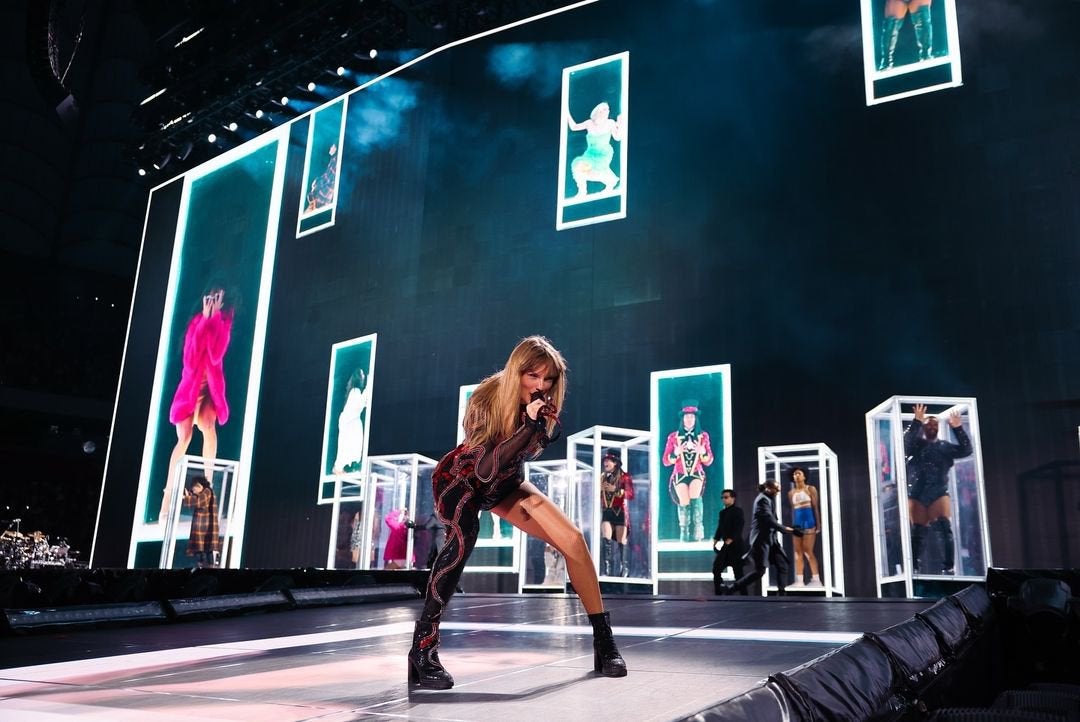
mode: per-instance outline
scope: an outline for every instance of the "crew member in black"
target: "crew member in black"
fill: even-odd
[[[742,509],[735,505],[736,493],[733,489],[725,489],[722,494],[723,509],[719,513],[717,527],[713,537],[716,554],[713,565],[714,590],[718,596],[724,593],[722,577],[723,570],[730,566],[736,579],[743,577],[744,563],[743,559],[746,549],[746,544],[743,536],[744,524],[744,515]],[[746,595],[747,591],[744,587],[741,592]]]
[[[763,577],[770,564],[776,569],[776,585],[780,596],[785,596],[789,568],[787,555],[778,537],[778,533],[793,533],[801,536],[801,529],[782,525],[777,518],[773,500],[781,489],[776,479],[770,479],[759,485],[759,493],[754,502],[750,536],[750,549],[744,557],[750,559],[754,566],[753,570],[739,578],[733,585],[725,586],[724,593],[729,594],[747,589],[749,585]]]

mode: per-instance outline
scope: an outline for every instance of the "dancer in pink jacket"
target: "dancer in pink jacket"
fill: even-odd
[[[225,290],[219,285],[212,285],[203,295],[201,309],[189,322],[185,335],[182,359],[183,366],[181,378],[170,409],[169,420],[176,428],[178,439],[171,456],[158,520],[163,522],[170,512],[171,498],[180,462],[192,440],[193,428],[198,428],[202,434],[203,474],[212,482],[217,449],[217,425],[226,423],[229,417],[223,362],[230,340],[234,311],[232,305],[225,307]]]

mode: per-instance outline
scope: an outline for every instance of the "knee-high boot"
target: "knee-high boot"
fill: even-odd
[[[627,670],[625,663],[619,652],[615,643],[610,625],[610,613],[606,611],[594,614],[589,614],[588,618],[593,628],[594,664],[594,671],[604,676],[611,677],[619,677],[626,676]]]
[[[690,511],[692,527],[692,540],[701,542],[704,538],[703,513],[703,500],[699,497],[690,499]]]
[[[902,19],[887,17],[883,21],[881,31],[879,52],[878,71],[894,68],[895,51],[903,21]]]
[[[931,13],[930,5],[927,5],[920,8],[911,15],[918,53],[918,60],[927,60],[931,58],[933,54],[932,44],[933,40]]]
[[[615,542],[611,539],[603,539],[601,550],[601,576],[610,576],[612,573],[612,562],[613,550]]]
[[[452,677],[442,665],[438,657],[439,635],[439,623],[421,620],[415,626],[412,646],[408,655],[408,681],[410,687],[415,686],[431,689],[448,689],[453,687],[454,681]]]
[[[626,544],[619,542],[617,546],[618,553],[616,558],[617,560],[615,569],[615,573],[619,576],[623,577],[627,577],[629,573],[629,568],[627,546]]]
[[[446,541],[436,558],[428,579],[425,604],[414,631],[413,643],[408,655],[408,685],[432,689],[450,689],[455,682],[440,662],[437,651],[440,642],[439,627],[443,612],[456,589],[465,565],[475,544],[479,528],[479,510],[470,497],[449,500],[444,497],[443,501],[457,512],[452,519],[441,511],[439,515],[446,525]]]
[[[923,525],[912,523],[910,527],[910,536],[913,573],[919,573],[920,569],[921,557],[925,534],[927,527]]]
[[[940,540],[942,557],[942,574],[954,574],[955,553],[954,550],[954,536],[950,518],[939,518],[932,523],[932,526],[935,530]]]
[[[677,507],[678,519],[680,531],[680,541],[685,542],[690,540],[689,519],[689,507],[680,505]]]

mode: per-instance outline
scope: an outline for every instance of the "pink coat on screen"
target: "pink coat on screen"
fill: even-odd
[[[201,313],[196,314],[189,324],[185,335],[182,360],[183,364],[182,375],[171,406],[169,416],[170,422],[175,424],[194,415],[202,384],[205,379],[209,397],[216,411],[218,424],[225,424],[229,416],[229,409],[225,394],[225,382],[222,363],[230,340],[233,315],[231,310],[213,314],[208,318]]]
[[[413,523],[401,509],[393,509],[385,516],[385,523],[391,529],[383,554],[384,561],[397,560],[403,560],[407,557],[408,529],[413,527]]]

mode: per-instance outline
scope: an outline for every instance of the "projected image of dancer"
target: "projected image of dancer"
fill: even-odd
[[[793,587],[801,587],[805,585],[804,574],[804,557],[810,568],[810,587],[823,587],[814,548],[818,527],[818,523],[821,518],[818,500],[818,489],[807,484],[806,473],[802,467],[796,467],[792,472],[793,485],[788,494],[788,500],[792,510],[792,526],[801,528],[803,533],[793,539],[795,578]]]
[[[409,685],[441,690],[453,687],[454,680],[441,663],[437,654],[441,616],[456,588],[479,532],[479,511],[486,509],[553,547],[564,557],[568,574],[593,628],[594,670],[604,676],[625,677],[627,668],[616,646],[590,554],[583,535],[551,500],[523,477],[523,462],[536,458],[559,433],[558,413],[566,391],[566,364],[560,352],[544,337],[534,336],[523,339],[513,350],[503,369],[482,381],[469,399],[464,418],[465,441],[441,459],[432,477],[436,513],[446,527],[446,540],[432,568],[427,587],[425,605],[416,626],[408,659]]]
[[[926,415],[926,405],[916,404],[914,408],[914,419],[903,435],[908,475],[908,506],[911,525],[911,543],[914,572],[920,573],[923,545],[930,530],[934,531],[941,545],[941,574],[954,575],[954,536],[951,523],[952,512],[948,486],[949,472],[955,460],[971,455],[973,450],[970,439],[963,427],[961,417],[954,411],[947,420],[958,442],[954,444],[938,438],[939,425],[937,417]]]
[[[364,369],[357,367],[347,381],[345,402],[338,418],[337,452],[332,469],[333,474],[339,475],[349,471],[359,471],[363,460],[365,429],[365,416],[370,400],[370,395],[367,390],[367,375]]]
[[[164,522],[171,510],[171,498],[181,459],[186,453],[193,436],[193,429],[198,428],[202,435],[202,454],[204,475],[212,482],[217,449],[217,426],[226,424],[229,417],[223,362],[229,344],[235,309],[235,299],[219,284],[211,284],[203,294],[200,307],[189,322],[185,335],[182,353],[182,374],[170,408],[169,419],[176,429],[177,441],[170,459],[158,520]]]
[[[884,15],[879,40],[878,70],[885,70],[893,68],[896,62],[896,50],[902,26],[906,17],[910,14],[916,46],[916,58],[910,62],[926,61],[933,57],[933,33],[931,13],[931,0],[886,0],[884,6]]]
[[[702,495],[705,487],[705,468],[713,463],[713,456],[708,432],[702,431],[697,422],[698,406],[689,405],[682,407],[680,428],[668,435],[663,456],[663,465],[674,467],[669,480],[669,491],[677,507],[680,541],[700,541],[704,539],[703,511]]]
[[[617,451],[611,449],[603,456],[600,484],[602,551],[601,558],[601,566],[603,575],[629,576],[629,561],[626,547],[630,528],[628,502],[634,498],[634,490],[632,477],[622,469],[622,461]]]
[[[312,180],[310,190],[308,194],[306,212],[310,212],[333,204],[336,188],[337,158],[336,160],[337,144],[332,144],[328,151],[328,160],[324,171]]]
[[[621,180],[610,168],[615,153],[611,141],[622,141],[625,136],[626,123],[621,113],[615,121],[610,118],[610,108],[607,102],[601,102],[593,108],[588,119],[580,123],[575,122],[568,109],[565,115],[571,131],[586,131],[586,151],[571,161],[571,173],[577,188],[577,197],[588,195],[587,185],[589,181],[603,184],[602,192],[612,192]]]

